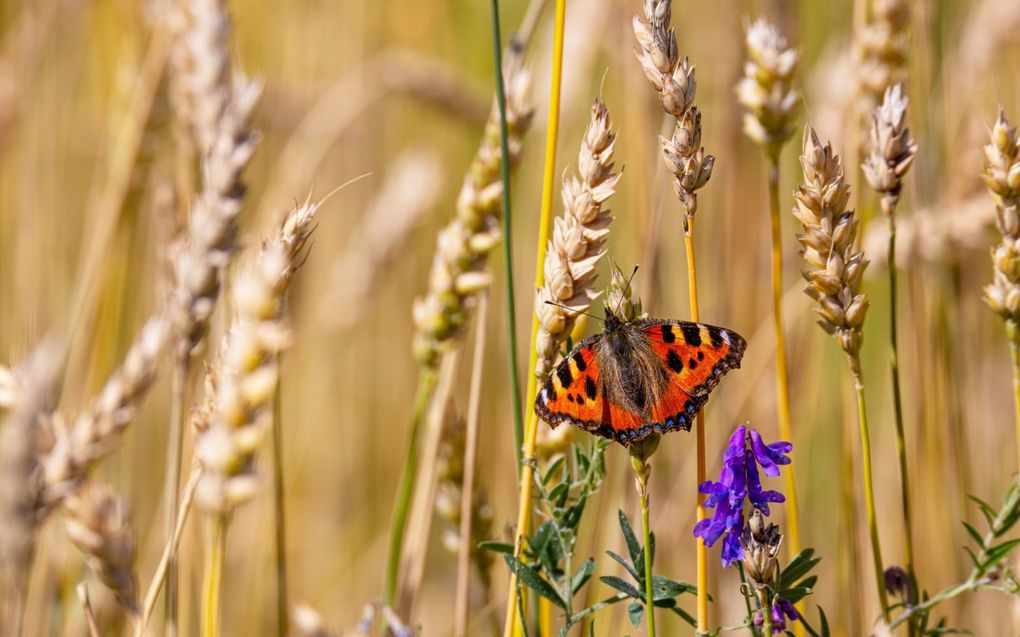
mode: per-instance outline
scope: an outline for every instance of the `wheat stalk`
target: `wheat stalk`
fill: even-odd
[[[416,300],[413,307],[413,317],[416,329],[414,344],[416,357],[425,366],[434,369],[438,364],[439,356],[459,340],[473,309],[477,294],[491,284],[492,276],[488,269],[488,255],[499,243],[501,236],[500,225],[502,185],[500,181],[501,156],[498,111],[495,105],[484,132],[483,139],[464,181],[457,200],[455,217],[439,232],[436,249],[428,280],[428,290],[425,296]],[[520,159],[523,137],[531,123],[533,111],[529,103],[531,76],[524,66],[521,51],[512,49],[505,62],[506,112],[508,135],[509,161],[514,164]]]
[[[554,220],[553,234],[548,244],[544,266],[544,285],[536,292],[535,309],[539,324],[536,345],[538,356],[537,363],[532,372],[540,380],[548,375],[563,343],[571,332],[577,316],[588,310],[599,294],[595,290],[596,267],[605,252],[604,246],[613,217],[602,206],[614,192],[621,173],[612,171],[616,136],[612,131],[609,110],[600,98],[592,104],[590,119],[578,154],[578,175],[564,180],[562,190],[564,214]]]

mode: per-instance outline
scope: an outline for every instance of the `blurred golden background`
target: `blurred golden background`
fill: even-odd
[[[412,353],[411,301],[424,294],[437,231],[453,215],[458,189],[477,147],[494,92],[488,5],[474,0],[360,2],[231,0],[234,65],[265,84],[253,121],[262,138],[247,171],[240,240],[245,252],[255,249],[287,209],[365,173],[323,204],[307,261],[295,278],[287,306],[294,346],[282,359],[281,377],[289,597],[315,607],[331,626],[350,628],[382,590],[392,505],[407,446],[418,368]],[[170,92],[159,59],[164,3],[120,0],[6,0],[0,10],[0,348],[13,368],[47,335],[70,345],[59,405],[68,414],[80,410],[100,388],[166,294],[171,246],[190,210],[179,198],[181,176]],[[916,568],[925,588],[935,591],[969,573],[962,520],[980,519],[967,493],[997,504],[1016,469],[1009,353],[1002,323],[984,304],[995,208],[980,179],[983,146],[1000,104],[1014,123],[1020,116],[1020,11],[1016,0],[909,2],[908,120],[920,149],[900,206],[900,355],[915,518]],[[746,422],[778,440],[768,270],[768,228],[763,152],[743,135],[734,86],[743,72],[743,27],[760,15],[775,22],[802,54],[796,84],[804,99],[796,128],[809,121],[853,167],[846,122],[853,101],[852,1],[731,1],[715,3],[675,2],[673,17],[680,49],[697,67],[704,147],[717,158],[713,179],[701,193],[697,219],[702,321],[731,327],[750,341],[742,367],[728,376],[707,408],[709,475],[716,475],[725,441],[737,423]],[[615,217],[607,251],[624,270],[640,263],[636,286],[651,317],[688,318],[687,285],[680,212],[658,154],[664,117],[634,55],[631,17],[641,11],[639,0],[569,0],[567,14],[557,175],[573,172],[591,101],[601,94],[613,116],[622,181],[608,206]],[[870,578],[863,504],[848,511],[842,503],[859,491],[859,463],[850,475],[841,450],[857,453],[854,404],[838,347],[817,327],[799,273],[791,194],[801,179],[796,134],[782,155],[781,180],[794,452],[803,542],[824,557],[814,601],[826,609],[836,635],[867,634],[879,610]],[[164,483],[170,398],[170,358],[118,450],[94,471],[129,498],[138,544],[137,570],[144,589],[164,549]],[[864,289],[874,300],[865,331],[863,358],[870,403],[879,517],[886,565],[900,563],[902,538],[888,365],[884,225],[878,217],[863,233],[870,266]],[[491,502],[493,539],[508,540],[518,501],[508,388],[502,260],[497,249],[490,260],[496,281],[489,302],[477,480]],[[272,499],[268,450],[260,455],[265,481],[251,504],[238,510],[230,527],[221,616],[225,634],[268,634],[276,625]],[[545,6],[525,51],[536,112],[513,183],[513,237],[520,366],[526,366],[549,82],[552,10]],[[678,432],[665,438],[654,462],[652,525],[658,536],[657,570],[679,579],[694,580],[694,435]],[[85,622],[73,590],[88,572],[54,515],[44,526],[30,582],[26,634],[83,634]],[[621,551],[615,510],[638,513],[625,452],[609,449],[607,484],[588,508],[578,554],[596,557],[599,574],[620,574],[604,550]],[[451,634],[456,557],[443,547],[444,520],[435,520],[414,620],[426,636]],[[982,635],[1015,634],[1014,603],[990,593],[959,599],[945,608],[951,621]],[[195,516],[181,539],[181,634],[197,633],[204,528]],[[488,600],[474,581],[471,634],[489,634],[492,615],[501,623],[508,569],[497,559]],[[735,573],[721,569],[712,550],[714,618],[723,625],[739,622],[743,612]],[[635,634],[620,604],[597,618],[595,635]],[[504,38],[517,29],[527,11],[526,0],[501,2]],[[464,363],[453,390],[458,412],[466,411],[471,367]],[[110,627],[114,610],[99,584],[90,584],[94,604]],[[232,314],[221,304],[212,318],[214,345]],[[662,614],[661,634],[689,634],[676,618]],[[848,167],[853,192],[870,192]],[[120,156],[137,135],[137,155]],[[595,580],[593,599],[610,592]]]

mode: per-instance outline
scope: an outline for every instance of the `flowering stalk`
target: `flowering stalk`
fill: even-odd
[[[863,253],[854,249],[859,224],[852,210],[846,210],[851,192],[844,179],[844,173],[841,161],[828,143],[823,146],[811,126],[806,126],[801,161],[805,180],[795,193],[796,204],[793,213],[802,224],[803,232],[796,237],[803,247],[802,254],[806,267],[803,273],[808,282],[805,293],[816,301],[819,324],[826,332],[836,337],[847,358],[857,396],[859,433],[861,442],[865,499],[872,549],[876,583],[883,614],[888,620],[889,610],[885,587],[873,491],[870,436],[865,401],[865,395],[859,354],[862,340],[862,326],[870,301],[860,290],[863,273],[868,263]]]
[[[759,610],[751,626],[761,626],[763,636],[786,632],[786,620],[800,620],[800,615],[791,602],[781,596],[782,586],[793,582],[782,583],[777,558],[783,537],[775,523],[765,526],[764,517],[770,515],[770,503],[780,503],[786,501],[782,493],[763,489],[759,468],[769,477],[779,477],[779,466],[789,464],[792,443],[781,441],[767,445],[756,430],[740,425],[731,436],[723,457],[723,467],[718,481],[704,481],[698,489],[707,496],[706,506],[715,509],[713,518],[701,521],[695,526],[694,534],[710,546],[722,538],[722,561],[724,568],[736,564],[740,570],[749,594],[753,593]]]
[[[661,438],[660,434],[654,434],[634,444],[629,448],[632,466],[636,475],[636,485],[639,496],[642,516],[642,527],[644,554],[645,609],[647,614],[648,637],[655,637],[654,597],[652,567],[651,538],[649,515],[648,480],[650,476],[651,466],[648,460],[658,447]]]
[[[991,132],[991,141],[985,148],[985,163],[983,177],[997,207],[996,222],[1003,239],[992,253],[994,272],[993,283],[985,287],[985,299],[991,309],[1002,317],[1005,322],[1010,343],[1013,368],[1016,415],[1018,463],[1020,463],[1020,139],[1017,134],[1017,127],[1011,126],[1001,108],[997,120]]]
[[[528,405],[534,405],[534,386],[548,375],[579,314],[587,310],[598,295],[594,288],[598,263],[604,255],[604,245],[612,218],[602,205],[614,194],[620,174],[614,171],[613,159],[616,137],[612,131],[609,110],[600,98],[592,104],[590,119],[578,155],[578,175],[564,180],[562,191],[564,214],[555,219],[552,237],[547,244],[543,266],[542,284],[535,296],[535,314],[537,327],[533,335],[533,354],[529,371]],[[538,416],[531,410],[524,453],[526,458],[534,457]],[[531,501],[533,485],[531,462],[523,466],[521,482],[521,502]],[[517,531],[520,539],[530,526],[530,506],[522,504]]]
[[[761,18],[748,28],[745,37],[748,58],[745,64],[745,76],[736,86],[737,100],[747,109],[743,122],[744,134],[765,149],[768,165],[768,195],[771,236],[771,286],[776,347],[776,382],[779,429],[782,439],[793,440],[792,434],[786,342],[782,311],[783,279],[782,237],[779,198],[779,160],[782,148],[793,132],[792,121],[798,100],[792,86],[798,59],[798,52],[789,46],[776,27]],[[793,472],[785,473],[785,487],[789,503],[787,519],[791,554],[798,554],[801,546],[798,514],[797,495]]]
[[[396,596],[398,568],[418,458],[418,441],[424,416],[437,382],[439,365],[443,355],[458,346],[477,302],[478,294],[490,285],[492,277],[488,269],[488,257],[501,239],[502,190],[501,167],[503,162],[500,107],[494,104],[485,128],[480,146],[465,177],[457,200],[455,217],[438,233],[436,250],[430,270],[427,294],[415,301],[412,312],[415,325],[414,352],[421,366],[406,459],[399,482],[390,532],[390,545],[384,581],[384,603],[392,604]],[[504,63],[504,75],[508,160],[511,166],[517,163],[522,153],[522,139],[530,125],[533,112],[528,102],[531,75],[523,65],[523,53],[517,48],[512,48]]]
[[[701,114],[693,102],[696,89],[695,69],[686,58],[681,59],[671,21],[671,0],[643,0],[644,19],[634,16],[633,29],[640,48],[637,57],[649,81],[657,92],[664,112],[676,118],[671,138],[659,137],[663,161],[674,177],[673,183],[676,194],[684,208],[683,227],[687,266],[691,321],[700,321],[694,234],[694,216],[697,210],[697,191],[709,182],[714,165],[714,156],[706,155],[701,145]],[[697,567],[697,628],[700,634],[708,631],[708,590],[707,547],[700,541],[696,545]],[[705,480],[706,474],[704,412],[697,415],[696,438],[698,484]],[[697,520],[703,520],[706,515],[702,496],[697,495]]]
[[[902,86],[898,84],[886,90],[882,104],[873,112],[869,140],[869,153],[862,165],[862,170],[869,183],[881,196],[881,210],[887,219],[889,233],[887,267],[889,279],[890,309],[890,357],[901,493],[901,504],[904,518],[905,548],[904,560],[909,577],[916,585],[916,574],[914,569],[910,494],[898,359],[897,328],[897,272],[895,256],[896,234],[896,220],[895,213],[902,189],[902,179],[914,160],[918,148],[904,123],[908,100],[902,93]],[[915,628],[911,625],[911,635]]]

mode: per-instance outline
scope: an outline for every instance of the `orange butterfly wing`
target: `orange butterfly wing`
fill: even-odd
[[[650,428],[658,431],[689,430],[693,419],[700,411],[712,390],[728,370],[738,367],[746,346],[745,340],[738,334],[725,328],[692,322],[649,319],[638,323],[646,336],[652,349],[661,359],[670,382],[658,404],[652,406]]]
[[[581,341],[565,359],[559,363],[543,385],[536,399],[535,408],[538,416],[553,427],[563,422],[568,422],[583,429],[613,439],[619,438],[615,430],[640,426],[640,419],[608,402],[603,394],[599,379],[599,369],[592,346],[603,334],[596,334]]]

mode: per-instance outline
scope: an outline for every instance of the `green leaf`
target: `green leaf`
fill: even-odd
[[[974,552],[968,547],[963,547],[963,550],[966,552],[974,567],[975,568],[980,568],[979,560]]]
[[[976,496],[971,495],[967,495],[967,498],[976,503],[986,520],[989,527],[993,526],[994,520],[998,513],[988,504]]]
[[[643,595],[639,590],[627,581],[615,576],[602,576],[598,579],[603,583],[637,600],[643,600]]]
[[[830,637],[830,629],[828,621],[824,611],[821,606],[817,606],[820,617],[821,635],[820,637]]]
[[[546,471],[545,475],[542,480],[542,485],[548,485],[554,476],[554,473],[562,466],[566,459],[566,456],[558,456],[549,466]]]
[[[641,578],[631,562],[625,558],[611,551],[605,551],[609,556],[623,566],[634,579],[636,581],[640,583],[642,578]]]
[[[989,549],[984,553],[985,561],[980,568],[985,572],[1000,562],[1018,545],[1020,545],[1020,537],[1004,542]]]
[[[517,575],[521,583],[562,609],[566,610],[566,604],[562,598],[552,585],[544,579],[534,566],[522,563],[511,555],[504,555],[504,558],[508,565]]]
[[[555,486],[549,494],[548,499],[557,507],[562,507],[565,502],[566,498],[569,494],[569,484],[565,482],[561,482]]]
[[[590,558],[585,561],[572,578],[572,582],[571,589],[572,593],[577,593],[591,577],[595,570],[595,563],[594,559]]]
[[[982,535],[970,524],[963,520],[962,524],[965,528],[968,533],[977,545],[980,548],[984,548],[984,540]]]
[[[513,554],[514,550],[513,544],[494,541],[482,541],[476,546],[480,549],[505,554]]]
[[[545,552],[549,542],[555,534],[555,526],[550,520],[542,524],[528,540],[528,544],[532,553],[537,555]]]
[[[695,587],[689,583],[677,581],[663,576],[653,575],[652,580],[653,596],[653,600],[657,602],[664,599],[671,599],[687,592],[694,591]]]
[[[631,560],[638,572],[641,572],[641,569],[637,569],[638,561],[642,553],[642,548],[635,535],[629,520],[624,512],[621,509],[618,513],[620,526],[627,545]]]
[[[669,608],[685,622],[691,626],[696,628],[697,623],[695,618],[678,606],[674,606]]]
[[[632,602],[628,607],[628,616],[633,626],[637,627],[641,623],[644,612],[644,606],[637,602]]]
[[[780,579],[780,588],[791,586],[797,583],[798,580],[810,572],[821,560],[821,558],[814,558],[814,548],[806,548],[799,553],[781,572]]]

